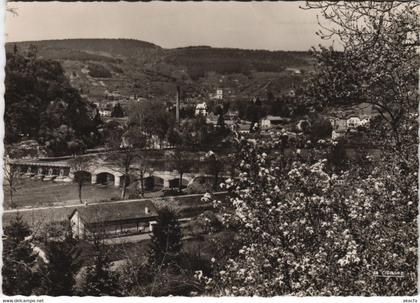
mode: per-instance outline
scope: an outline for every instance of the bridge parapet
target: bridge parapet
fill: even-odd
[[[52,180],[56,182],[72,182],[74,179],[77,172],[67,161],[61,161],[51,162],[35,160],[10,160],[9,164],[12,168],[17,170],[22,177],[30,178],[48,181],[48,180]],[[103,178],[105,174],[111,178],[115,187],[119,187],[122,182],[124,175],[119,167],[103,163],[96,163],[86,168],[85,172],[90,174],[92,184],[98,184],[99,179]],[[153,171],[145,173],[144,178],[155,177],[163,180],[163,188],[170,188],[171,182],[179,179],[179,174],[176,170],[170,171],[160,170],[162,171]],[[186,181],[187,184],[191,183],[194,178],[201,175],[200,174],[190,173],[184,173],[182,179]]]
[[[36,179],[43,180],[54,180],[59,177],[64,180],[68,175],[70,170],[69,166],[65,163],[59,162],[52,162],[32,161],[12,160],[9,165],[15,170],[17,171],[19,175],[23,177]],[[61,181],[58,178],[57,181]]]

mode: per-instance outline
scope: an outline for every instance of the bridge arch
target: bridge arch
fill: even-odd
[[[179,188],[180,186],[180,181],[179,177],[170,180],[171,186],[173,188]],[[189,182],[189,178],[183,177],[181,181],[181,186],[182,188],[186,188],[188,186]]]
[[[115,185],[115,181],[116,181],[115,175],[108,172],[101,172],[97,174],[96,173],[95,183],[98,184],[107,185],[111,183]]]
[[[116,187],[119,187],[121,183],[120,179],[123,174],[119,172],[118,171],[108,167],[100,167],[92,172],[92,181],[91,179],[92,184],[112,184]]]
[[[175,171],[153,171],[155,172],[145,173],[145,187],[149,186],[149,188],[153,186],[154,189],[160,189],[179,188],[179,174]],[[188,173],[184,173],[182,179],[182,188],[186,188],[191,181],[195,175]]]
[[[147,191],[156,191],[160,190],[164,188],[165,180],[162,178],[158,176],[152,175],[148,175],[150,176],[145,177],[143,182],[144,184],[144,189]]]

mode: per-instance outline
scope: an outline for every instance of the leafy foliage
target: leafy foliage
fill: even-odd
[[[134,173],[134,166],[138,166],[143,163],[142,159],[143,159],[142,151],[147,145],[149,136],[139,127],[135,124],[125,125],[112,121],[105,125],[104,132],[106,139],[105,145],[113,151],[107,155],[107,161],[114,163],[116,167],[116,171],[122,174],[121,198],[125,198],[126,191],[130,181],[130,175]],[[145,170],[145,165],[141,165],[140,169]]]
[[[81,252],[77,245],[77,240],[74,240],[71,233],[67,233],[63,241],[51,241],[47,242],[46,255],[48,262],[41,270],[44,276],[42,288],[43,288],[43,293],[52,296],[70,296],[74,294],[75,276],[80,269],[82,265],[80,257]]]
[[[311,115],[310,120],[310,136],[311,140],[317,141],[321,139],[324,139],[332,137],[331,136],[332,131],[332,127],[331,123],[328,118],[320,116],[321,115]]]
[[[224,167],[224,163],[222,158],[218,155],[211,151],[206,154],[207,162],[207,170],[209,174],[213,176],[214,181],[213,186],[213,190],[217,191],[218,190],[219,180],[219,174],[223,172]]]
[[[172,159],[173,168],[178,172],[179,176],[178,186],[179,188],[179,192],[182,192],[182,177],[184,173],[188,172],[191,168],[193,164],[191,159],[188,158],[184,151],[180,150],[181,149],[176,149],[173,154]]]
[[[90,173],[88,173],[91,163],[89,158],[78,155],[79,156],[74,156],[70,161],[70,165],[71,169],[75,172],[74,178],[74,182],[76,183],[78,187],[79,199],[80,203],[84,203],[82,201],[82,189],[84,184],[90,181],[91,177]]]
[[[415,145],[406,145],[404,150],[387,149],[383,151],[383,157],[374,165],[365,165],[336,174],[327,172],[328,160],[321,160],[310,163],[296,160],[290,168],[280,168],[279,158],[270,156],[275,147],[270,141],[255,141],[238,138],[240,149],[238,160],[241,172],[238,180],[227,180],[225,185],[231,196],[225,201],[215,201],[224,215],[224,226],[237,230],[240,247],[237,256],[216,267],[213,278],[205,280],[210,293],[221,295],[257,295],[264,296],[287,295],[408,295],[416,293],[417,267],[417,168],[418,162],[414,154]],[[386,271],[402,273],[402,277],[385,278]],[[403,158],[405,165],[399,164]],[[348,183],[348,188],[341,186]]]
[[[96,78],[110,78],[112,77],[112,73],[102,65],[98,64],[90,63],[88,66],[90,76]]]
[[[140,127],[143,131],[151,136],[153,135],[158,137],[162,142],[166,137],[167,133],[175,127],[175,123],[173,115],[166,110],[162,105],[154,102],[145,102],[141,103],[134,103],[130,104],[129,111],[129,125]]]
[[[267,71],[276,72],[283,71],[287,65],[291,64],[296,65],[303,65],[307,64],[304,57],[301,53],[281,52],[260,51],[252,50],[226,49],[206,47],[191,47],[173,50],[166,59],[167,63],[180,64],[187,67],[189,74],[192,79],[197,79],[204,76],[209,71],[217,72],[223,74],[230,74],[239,73],[248,74],[252,71]]]
[[[82,288],[82,294],[90,296],[120,296],[121,294],[119,279],[120,279],[119,275],[111,270],[111,261],[109,257],[109,252],[107,248],[101,241],[99,237],[95,237],[93,242],[94,250],[94,265],[88,267],[85,275],[85,279]]]
[[[326,38],[338,38],[345,50],[337,51],[332,47],[322,47],[318,50],[314,50],[313,54],[317,60],[316,73],[306,83],[306,95],[312,104],[320,108],[333,104],[344,104],[366,102],[372,104],[376,110],[390,125],[396,144],[400,144],[399,127],[410,112],[414,110],[418,102],[418,96],[415,92],[417,88],[418,76],[418,49],[420,42],[418,33],[420,29],[419,4],[408,0],[408,2],[370,2],[366,5],[362,3],[333,3],[323,2],[306,4],[311,8],[320,9],[324,18],[330,22],[330,26],[322,26],[321,37]]]
[[[54,155],[62,155],[79,151],[95,146],[99,142],[100,138],[97,128],[98,122],[95,118],[95,114],[93,106],[81,98],[77,90],[71,87],[60,64],[55,61],[36,58],[36,50],[24,57],[18,53],[7,53],[5,87],[6,85],[5,100],[5,139],[7,143],[17,142],[23,139],[34,139],[46,146],[49,152]]]
[[[37,255],[33,250],[30,242],[26,238],[32,234],[32,233],[28,225],[24,223],[21,216],[17,214],[15,219],[10,225],[5,227],[4,232],[5,238],[3,241],[3,265],[2,269],[3,285],[3,293],[10,296],[15,295],[31,295],[39,285],[39,276],[35,270]]]
[[[150,261],[157,266],[163,267],[175,262],[178,257],[182,247],[182,233],[180,224],[173,210],[167,207],[164,207],[158,210],[158,216],[156,224],[154,225],[151,237],[150,256]]]
[[[8,191],[9,197],[9,204],[11,208],[16,208],[16,206],[13,199],[15,194],[21,187],[21,179],[19,178],[19,174],[18,170],[9,163],[8,158],[9,157],[6,157],[4,165],[4,171],[3,169],[4,177],[3,181],[4,183],[3,188]]]
[[[124,117],[124,112],[122,108],[120,103],[117,103],[113,108],[111,113],[111,117],[115,117],[117,118]]]

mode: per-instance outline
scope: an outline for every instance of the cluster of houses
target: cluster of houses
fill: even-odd
[[[125,97],[116,92],[110,93],[107,90],[105,93],[106,100],[99,102],[94,102],[101,117],[111,117],[113,108],[119,103],[123,108],[127,107],[129,102],[135,101],[140,102],[146,101],[146,99],[135,95]],[[180,109],[187,107],[196,102],[196,99],[191,97],[192,93],[188,93],[188,91],[184,92],[183,101],[180,105]],[[208,108],[205,102],[197,103],[195,110],[195,116],[201,115],[206,117],[208,113]],[[209,100],[223,100],[224,96],[224,92],[223,89],[217,88],[214,92],[209,94]]]
[[[208,113],[208,107],[206,103],[204,102],[196,105],[195,110],[195,116],[201,116],[199,115],[206,117]]]
[[[330,118],[330,121],[333,129],[332,134],[332,138],[333,140],[339,138],[343,136],[349,131],[355,131],[358,127],[362,127],[369,128],[370,126],[371,120],[371,116],[367,115],[364,115],[359,117],[357,116],[351,116],[347,118]]]
[[[96,106],[101,117],[111,117],[114,107],[118,104],[122,106],[122,108],[127,109],[130,102],[142,102],[146,101],[146,99],[138,96],[136,95],[125,96],[125,97],[117,93],[107,93],[106,91],[106,99],[100,102],[93,102]]]
[[[290,120],[289,118],[285,118],[278,116],[268,115],[262,119],[261,122],[261,128],[264,130],[266,130],[282,126],[283,125],[286,123],[290,122]]]
[[[333,117],[329,118],[332,126],[332,138],[333,140],[343,136],[349,131],[354,131],[359,127],[369,127],[372,115],[359,115],[361,116],[337,117]],[[131,96],[124,98],[117,94],[107,94],[107,100],[100,103],[96,103],[100,115],[104,117],[111,117],[113,108],[119,103],[123,108],[131,101],[143,101],[144,99],[137,96]],[[280,116],[268,115],[261,119],[260,124],[261,129],[267,131],[271,129],[281,129],[291,122],[290,118],[285,118]],[[196,117],[201,116],[206,118],[206,122],[215,126],[218,126],[219,117],[210,111],[206,102],[201,99],[200,102],[195,104],[194,113]],[[234,124],[238,119],[238,112],[228,111],[224,116],[224,121],[225,125],[230,126]],[[223,88],[216,88],[209,96],[210,100],[223,100],[225,96]],[[240,132],[245,133],[250,131],[250,121],[241,121],[239,126]],[[193,104],[198,101],[194,98],[194,100],[189,100],[189,105]],[[291,90],[288,95],[293,96],[295,92]],[[188,105],[180,102],[179,107],[186,106]],[[297,128],[298,130],[302,129],[299,121]]]
[[[215,92],[209,94],[209,98],[215,100],[223,100],[223,89],[217,88]]]

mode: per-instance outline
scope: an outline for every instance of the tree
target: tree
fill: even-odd
[[[147,159],[144,158],[144,156],[141,156],[137,159],[136,164],[136,171],[140,179],[140,187],[141,191],[140,193],[143,198],[144,196],[144,177],[146,173],[152,171],[152,168],[148,162]]]
[[[78,194],[80,203],[83,203],[82,198],[82,188],[85,183],[90,181],[91,176],[88,172],[88,171],[90,167],[90,161],[87,157],[79,156],[81,155],[76,156],[76,154],[70,162],[70,166],[71,168],[74,172],[74,182],[77,184],[78,188]]]
[[[21,215],[17,213],[15,218],[9,225],[4,227],[3,254],[3,264],[2,271],[3,283],[2,288],[4,294],[9,296],[18,295],[32,295],[34,291],[38,286],[39,277],[35,270],[37,255],[33,250],[29,239],[28,238],[32,233],[29,227],[22,219]]]
[[[169,129],[167,134],[166,137],[167,140],[171,147],[172,146],[178,146],[182,145],[182,135],[179,131],[179,130],[175,128],[170,128],[172,129]]]
[[[117,118],[124,117],[124,112],[122,108],[120,103],[118,102],[113,108],[111,113],[111,117],[115,117]]]
[[[208,292],[213,295],[267,296],[284,295],[312,296],[325,295],[410,295],[417,293],[417,218],[417,168],[418,160],[415,155],[416,145],[404,145],[404,151],[397,154],[393,148],[384,150],[383,156],[371,166],[357,165],[339,175],[326,172],[327,161],[322,159],[309,163],[296,161],[290,168],[281,169],[273,153],[276,149],[276,143],[260,140],[254,141],[238,138],[239,147],[238,160],[241,178],[237,180],[227,180],[225,184],[230,196],[226,201],[214,201],[223,215],[225,227],[236,231],[235,241],[240,247],[237,256],[215,265],[212,279],[204,279]],[[386,271],[403,271],[403,278],[386,278]],[[409,165],[399,165],[402,158]],[[416,138],[415,130],[411,135]]]
[[[87,268],[82,288],[82,294],[86,296],[119,296],[122,294],[120,289],[119,276],[117,273],[112,271],[110,267],[112,263],[109,256],[109,252],[106,246],[98,235],[96,235],[93,240],[94,254],[93,258],[94,264],[88,267]]]
[[[55,155],[64,155],[95,146],[101,141],[97,122],[94,118],[94,106],[80,96],[79,92],[71,86],[60,63],[55,61],[40,58],[36,57],[36,48],[30,48],[26,57],[20,53],[7,53],[5,88],[5,139],[7,143],[14,143],[26,139],[34,139],[47,147],[50,154]]]
[[[89,75],[92,77],[99,78],[112,78],[112,74],[110,70],[108,70],[105,66],[98,64],[93,63],[89,63],[88,66],[89,71]]]
[[[213,152],[209,151],[206,155],[208,166],[208,173],[214,176],[213,190],[217,190],[218,188],[219,174],[223,171],[224,165],[222,159]]]
[[[401,2],[392,1],[384,2],[367,1],[369,2],[342,2],[338,3],[328,2],[307,2],[307,8],[318,9],[328,25],[320,23],[322,29],[318,34],[324,39],[337,38],[342,47],[343,51],[322,47],[318,50],[314,50],[314,54],[318,62],[315,75],[306,84],[308,98],[322,106],[333,104],[344,104],[366,102],[372,104],[376,110],[388,124],[393,134],[396,144],[400,145],[400,125],[410,112],[415,111],[418,103],[417,84],[417,69],[418,55],[417,51],[420,44],[420,37],[419,4],[413,1]]]
[[[331,138],[332,131],[332,127],[331,123],[328,118],[324,117],[320,116],[322,115],[315,114],[310,116],[310,136],[311,140],[316,141],[320,139]]]
[[[349,161],[343,142],[343,140],[339,140],[336,145],[333,145],[330,150],[329,154],[327,156],[328,162],[331,167],[332,171],[340,171],[348,168]]]
[[[192,165],[193,164],[191,160],[186,157],[185,152],[177,148],[174,152],[172,158],[173,165],[174,169],[178,171],[179,177],[179,191],[181,194],[182,190],[182,180],[183,174],[187,172],[191,169]]]
[[[203,149],[211,143],[212,136],[210,132],[211,130],[204,117],[201,115],[193,119],[185,121],[181,128],[182,130],[182,147],[184,148],[188,146],[194,148]]]
[[[261,296],[288,295],[412,295],[417,293],[417,205],[418,185],[417,176],[418,160],[415,154],[418,144],[417,129],[418,115],[412,109],[413,73],[415,67],[413,50],[418,43],[418,28],[417,5],[412,2],[373,2],[309,2],[307,6],[320,8],[323,16],[333,23],[332,36],[338,36],[343,44],[343,52],[325,49],[320,52],[318,71],[308,88],[313,90],[312,101],[322,100],[321,105],[366,101],[377,106],[391,126],[392,133],[383,132],[381,155],[358,153],[362,156],[346,170],[335,172],[328,171],[328,159],[296,157],[289,165],[281,165],[282,156],[275,155],[279,144],[274,140],[248,140],[237,136],[240,179],[226,181],[229,198],[225,201],[215,201],[223,215],[225,226],[237,232],[235,242],[240,244],[238,255],[215,266],[213,278],[204,280],[210,293],[220,295],[257,295]],[[399,273],[402,277],[387,277],[389,271]],[[311,152],[318,153],[321,147],[314,143]],[[389,143],[391,136],[398,143],[397,147]]]
[[[16,208],[16,206],[13,199],[16,192],[20,189],[21,185],[21,183],[19,177],[19,171],[14,167],[13,167],[8,158],[7,156],[5,162],[4,177],[4,181],[9,193],[10,208]]]
[[[130,110],[129,115],[129,125],[140,127],[145,133],[151,136],[157,136],[161,142],[165,139],[167,134],[169,130],[175,128],[175,121],[173,116],[163,107],[159,103],[155,102],[144,102],[140,104],[138,103],[133,103],[129,105]]]
[[[255,131],[255,125],[259,125],[261,119],[263,115],[262,112],[262,104],[259,98],[253,98],[253,99],[249,104],[246,111],[246,116],[247,120],[251,121],[250,129],[250,133]]]
[[[111,121],[109,122],[104,124],[104,128],[103,130],[105,145],[108,149],[116,150],[120,148],[122,146],[123,142],[123,135],[126,130],[126,127],[120,123],[116,121]]]
[[[220,104],[216,106],[214,110],[214,114],[218,116],[218,118],[217,125],[223,128],[225,127],[224,116],[228,111],[229,109],[229,103],[223,103],[225,104]]]
[[[182,247],[182,233],[180,224],[176,215],[173,210],[168,207],[163,207],[157,211],[158,215],[157,221],[153,228],[150,246],[149,258],[152,263],[159,267],[164,267],[176,261],[177,257],[178,257]]]
[[[44,294],[52,296],[72,296],[74,293],[75,277],[82,265],[82,261],[80,257],[81,251],[75,238],[74,240],[72,233],[68,230],[63,241],[50,240],[46,245],[46,256],[48,263],[43,266],[42,270],[44,274],[43,287]]]
[[[117,171],[121,173],[123,177],[123,182],[121,186],[121,198],[122,200],[125,196],[129,180],[130,173],[131,173],[136,160],[141,159],[141,151],[147,144],[147,136],[140,127],[134,125],[129,127],[119,126],[110,127],[107,132],[108,134],[106,145],[114,151],[108,156],[108,160],[112,161],[117,166]]]

